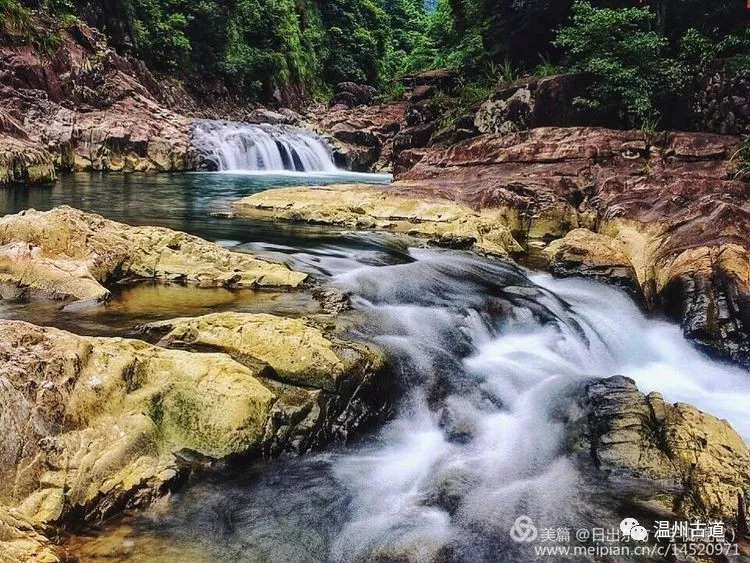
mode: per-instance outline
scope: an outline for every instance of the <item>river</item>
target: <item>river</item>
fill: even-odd
[[[586,523],[592,516],[583,479],[563,453],[563,425],[554,417],[559,400],[572,385],[586,378],[620,374],[633,378],[643,392],[661,391],[668,401],[685,401],[729,421],[746,440],[750,438],[750,420],[743,409],[750,401],[750,379],[745,371],[709,360],[692,348],[675,325],[645,317],[628,297],[614,289],[583,280],[562,280],[466,252],[422,248],[417,241],[385,234],[343,232],[339,229],[246,221],[224,217],[232,200],[272,185],[301,183],[301,177],[202,173],[158,176],[70,175],[50,189],[7,189],[0,192],[2,213],[67,204],[132,224],[159,225],[187,231],[232,248],[282,261],[352,295],[357,321],[352,335],[379,342],[391,358],[402,393],[395,417],[383,428],[351,445],[320,453],[260,462],[189,483],[142,514],[122,518],[71,539],[68,547],[85,561],[433,561],[520,561],[516,546],[508,544],[507,531],[518,515],[527,514],[541,525],[558,526]],[[135,325],[152,320],[229,309],[299,315],[318,311],[316,302],[302,294],[274,292],[237,292],[139,284],[117,289],[111,304],[63,312],[47,304],[0,304],[0,315],[92,334],[129,334]],[[315,184],[348,179],[321,174],[303,178]],[[596,520],[617,518],[601,506]]]

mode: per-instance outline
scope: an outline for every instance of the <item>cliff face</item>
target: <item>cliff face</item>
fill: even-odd
[[[197,110],[195,104],[180,88],[157,82],[139,61],[122,57],[108,47],[105,38],[93,29],[79,23],[61,33],[62,40],[53,53],[45,55],[30,45],[12,46],[0,43],[0,183],[50,181],[54,179],[54,166],[60,170],[135,171],[176,171],[196,168],[198,157],[188,138],[189,119],[182,114]],[[168,108],[180,106],[180,114]]]

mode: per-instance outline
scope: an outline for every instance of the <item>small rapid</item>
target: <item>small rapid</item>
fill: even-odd
[[[322,137],[310,131],[292,126],[263,124],[257,125],[236,122],[209,120],[196,120],[193,125],[192,134],[193,143],[202,155],[210,168],[220,171],[241,171],[274,172],[291,171],[311,173],[316,172],[335,172],[337,169],[333,161],[331,149]]]
[[[627,296],[612,288],[581,280],[558,280],[496,260],[488,260],[460,252],[418,249],[386,243],[353,250],[329,243],[302,251],[291,247],[247,245],[258,254],[285,255],[288,263],[351,295],[357,321],[353,335],[377,342],[387,351],[403,394],[395,419],[359,445],[332,452],[258,464],[231,478],[205,482],[176,493],[145,514],[97,539],[125,533],[132,554],[147,557],[168,548],[196,560],[373,561],[519,561],[522,557],[508,538],[508,529],[520,514],[530,515],[540,527],[602,524],[602,508],[592,518],[579,471],[564,453],[564,425],[555,414],[571,389],[586,379],[620,374],[633,378],[643,392],[660,391],[670,402],[683,401],[729,421],[746,440],[750,438],[750,420],[741,407],[750,403],[750,378],[744,370],[713,361],[693,349],[675,325],[646,318]],[[96,545],[83,552],[96,562]]]

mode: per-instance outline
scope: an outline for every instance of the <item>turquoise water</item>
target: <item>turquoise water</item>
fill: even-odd
[[[245,242],[262,240],[268,236],[269,223],[259,223],[214,216],[231,211],[231,202],[271,187],[305,185],[322,185],[334,183],[389,183],[390,175],[342,173],[334,174],[310,174],[282,173],[278,174],[230,173],[124,174],[83,173],[64,174],[55,185],[47,187],[30,187],[24,186],[0,188],[0,214],[14,213],[26,209],[46,210],[65,204],[85,211],[99,213],[107,218],[133,225],[154,225],[185,231],[213,241],[233,240]],[[301,229],[277,223],[271,231],[275,239],[280,230],[293,234]],[[307,228],[305,233],[316,232]]]

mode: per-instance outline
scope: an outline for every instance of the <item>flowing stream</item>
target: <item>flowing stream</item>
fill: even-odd
[[[729,421],[746,440],[750,439],[750,418],[743,410],[750,402],[750,376],[745,371],[707,359],[692,348],[675,325],[645,317],[625,295],[612,288],[580,280],[557,280],[499,260],[488,260],[466,252],[425,249],[410,239],[377,234],[258,223],[212,216],[235,197],[266,187],[258,178],[199,174],[121,179],[83,175],[69,177],[46,193],[0,190],[2,212],[67,203],[116,219],[181,228],[234,248],[283,261],[353,295],[353,336],[376,341],[389,353],[402,394],[395,418],[380,430],[354,444],[317,454],[261,462],[190,484],[142,514],[122,519],[71,540],[70,548],[85,561],[431,561],[522,561],[506,534],[517,515],[528,514],[541,526],[569,526],[590,520],[582,477],[562,453],[563,427],[554,415],[567,389],[586,378],[623,374],[634,379],[642,392],[660,391],[669,402],[684,401]],[[160,317],[197,314],[222,308],[304,314],[316,311],[316,303],[291,294],[261,297],[242,292],[189,291],[160,309],[143,306],[135,312],[127,300],[92,311],[47,311],[44,323],[66,327],[83,326],[91,333],[127,333],[126,326]],[[0,315],[39,321],[40,308],[0,303]],[[134,287],[130,293],[155,291],[153,287]]]

